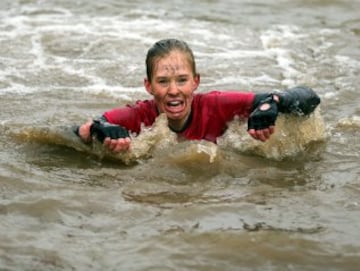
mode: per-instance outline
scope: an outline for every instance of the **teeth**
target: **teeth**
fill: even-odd
[[[172,101],[167,103],[169,104],[167,105],[173,106],[177,106],[181,104],[181,102],[177,101]]]

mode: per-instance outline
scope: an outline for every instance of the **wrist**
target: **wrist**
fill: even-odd
[[[273,100],[278,104],[280,104],[280,99],[279,95],[275,94],[273,94]]]

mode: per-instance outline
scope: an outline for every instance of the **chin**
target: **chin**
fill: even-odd
[[[174,120],[178,121],[184,119],[184,116],[182,115],[166,114],[168,119]]]

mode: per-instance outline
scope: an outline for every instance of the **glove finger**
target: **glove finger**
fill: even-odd
[[[90,132],[91,136],[95,136],[99,142],[100,140],[101,144],[104,140],[106,136],[105,135],[101,128],[101,126],[96,122],[94,122],[91,126],[90,128]]]
[[[255,130],[259,130],[263,129],[268,128],[271,126],[275,125],[275,122],[271,117],[267,116],[263,116],[256,118],[254,122],[253,121],[253,126]]]
[[[124,128],[120,126],[118,128],[118,137],[120,138],[124,138],[129,137],[129,135],[128,131]]]
[[[113,127],[109,127],[111,128],[107,129],[107,133],[106,133],[108,137],[110,137],[112,139],[117,139],[117,135],[115,130],[114,132],[114,129],[110,129]]]
[[[115,133],[117,138],[124,138],[124,137],[123,133],[121,129],[116,129]]]

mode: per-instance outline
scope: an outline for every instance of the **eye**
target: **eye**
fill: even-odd
[[[160,78],[162,79],[158,79],[157,81],[160,85],[164,86],[168,84],[169,80],[168,80],[164,78]]]
[[[179,79],[178,77],[177,83],[181,85],[187,84],[185,83],[189,80],[188,79],[187,77],[180,77]]]

